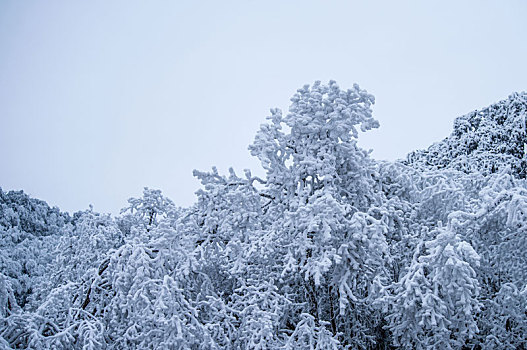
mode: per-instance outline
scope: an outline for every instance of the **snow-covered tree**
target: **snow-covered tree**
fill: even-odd
[[[171,200],[164,196],[162,194],[161,190],[150,189],[145,186],[142,198],[131,198],[128,200],[129,206],[122,209],[121,214],[129,212],[131,214],[123,218],[121,225],[124,231],[128,231],[133,227],[137,230],[145,229],[148,232],[158,223],[158,216],[161,217],[174,214],[176,208]]]
[[[330,322],[333,334],[340,330],[346,330],[347,341],[371,330],[364,332],[359,322],[352,324],[343,317],[337,318],[336,314],[344,315],[347,308],[360,312],[372,311],[355,304],[372,303],[364,298],[373,296],[369,291],[373,280],[384,273],[384,262],[388,252],[382,223],[365,213],[369,206],[380,201],[380,197],[374,191],[374,164],[366,152],[357,146],[358,129],[366,131],[379,125],[373,118],[371,108],[375,98],[354,84],[352,89],[342,90],[332,81],[327,85],[317,82],[311,87],[306,85],[293,96],[289,112],[284,118],[278,109],[271,110],[270,123],[262,126],[250,148],[252,154],[258,157],[267,173],[266,183],[263,195],[269,199],[268,214],[274,218],[268,230],[275,242],[272,248],[277,260],[285,262],[281,276],[295,286],[298,300],[307,303],[303,312],[312,315],[317,325],[324,321]]]
[[[458,349],[464,346],[465,342],[473,338],[478,331],[476,316],[481,307],[478,297],[480,288],[474,268],[479,266],[479,257],[470,244],[462,240],[450,229],[438,228],[434,239],[419,246],[407,272],[395,285],[393,295],[384,301],[384,307],[390,310],[387,317],[389,322],[388,327],[392,332],[395,346],[411,349]]]

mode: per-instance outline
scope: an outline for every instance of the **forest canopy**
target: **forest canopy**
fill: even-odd
[[[507,99],[455,119],[452,135],[424,150],[415,151],[399,162],[377,161],[356,143],[361,133],[380,126],[371,111],[376,99],[357,85],[345,90],[333,81],[304,86],[293,95],[288,112],[273,108],[249,147],[251,155],[259,159],[266,173],[263,179],[246,172],[193,171],[201,183],[194,206],[179,208],[159,190],[145,188],[141,198],[131,198],[119,216],[98,213],[90,209],[70,215],[20,191],[0,192],[0,348],[11,349],[237,349],[523,349],[527,347],[527,199],[526,129],[527,93],[514,93]]]

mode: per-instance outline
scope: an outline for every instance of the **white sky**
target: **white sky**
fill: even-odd
[[[242,1],[5,1],[0,2],[0,185],[5,190],[19,189],[70,212],[87,208],[91,202],[97,211],[117,213],[130,196],[139,196],[144,186],[160,189],[180,206],[193,204],[199,184],[192,176],[192,169],[208,170],[215,164],[223,173],[232,165],[240,175],[245,167],[261,174],[257,160],[246,150],[271,107],[286,108],[295,89],[317,80],[335,79],[343,89],[356,82],[377,97],[373,115],[380,121],[380,129],[361,135],[360,143],[380,159],[403,158],[408,151],[424,147],[449,135],[455,117],[507,97],[511,92],[527,90],[527,1]]]

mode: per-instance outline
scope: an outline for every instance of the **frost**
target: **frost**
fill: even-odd
[[[423,151],[412,152],[405,161],[392,162],[376,161],[356,144],[360,133],[380,126],[371,113],[375,98],[357,85],[345,91],[333,81],[304,86],[295,93],[287,113],[274,108],[249,147],[251,154],[259,159],[267,175],[261,180],[246,169],[241,177],[231,168],[226,176],[217,170],[193,172],[201,183],[194,206],[179,208],[159,190],[145,188],[140,198],[132,198],[117,218],[87,210],[70,215],[19,192],[0,192],[0,347],[8,349],[382,349],[394,348],[419,349],[522,349],[527,343],[527,168],[525,159],[527,94],[513,94],[506,100],[455,119],[453,134]]]

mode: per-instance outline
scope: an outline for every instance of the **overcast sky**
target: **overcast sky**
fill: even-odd
[[[512,92],[527,90],[527,1],[254,1],[4,1],[0,2],[0,186],[5,190],[19,189],[70,212],[86,209],[91,202],[97,211],[117,213],[131,196],[139,196],[144,186],[160,189],[180,206],[193,204],[199,184],[192,176],[192,169],[208,170],[214,164],[224,173],[232,165],[240,175],[245,167],[261,174],[257,160],[246,150],[271,107],[287,108],[295,89],[313,81],[335,79],[343,89],[357,83],[375,96],[374,116],[380,121],[380,129],[360,135],[360,144],[380,159],[398,159],[413,149],[424,148],[450,134],[453,118],[505,98]]]

